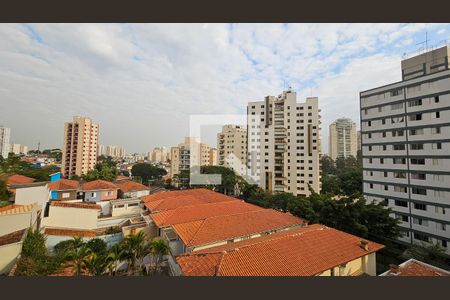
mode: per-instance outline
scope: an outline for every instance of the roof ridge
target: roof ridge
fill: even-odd
[[[221,254],[222,254],[220,258],[219,264],[216,266],[215,270],[215,274],[213,275],[218,276],[220,275],[220,269],[225,256],[227,253],[226,251],[222,251]]]
[[[191,245],[191,244],[200,230],[204,225],[206,221],[206,219],[202,220],[194,221],[192,222],[202,222],[196,231],[192,236],[192,238],[188,241],[189,245]],[[190,222],[189,222],[187,223],[192,223]],[[184,224],[186,224],[185,222]]]

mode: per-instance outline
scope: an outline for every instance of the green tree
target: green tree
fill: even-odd
[[[116,275],[119,262],[123,259],[125,255],[125,251],[124,250],[121,246],[120,244],[116,244],[111,247],[111,248],[108,253],[108,271],[109,275]]]
[[[137,176],[141,178],[144,184],[148,183],[149,180],[153,180],[160,179],[165,175],[167,174],[167,171],[155,165],[147,163],[140,163],[133,165],[131,172],[132,176]]]
[[[171,250],[169,246],[164,240],[160,239],[153,239],[150,243],[149,247],[150,249],[150,254],[152,255],[152,259],[154,263],[154,268],[155,272],[159,272],[159,267],[162,260],[164,256],[170,254]]]
[[[11,195],[7,188],[5,177],[1,176],[0,177],[0,201],[7,201],[10,199]],[[10,203],[6,202],[6,206],[7,205]]]
[[[83,175],[82,178],[86,181],[103,180],[112,182],[115,181],[119,173],[116,167],[111,165],[106,162],[101,162],[103,163],[98,163],[96,164],[94,169],[88,171],[87,174]]]
[[[140,264],[142,255],[146,256],[143,254],[150,250],[147,246],[147,240],[144,231],[140,231],[136,234],[132,234],[127,236],[122,240],[121,245],[123,252],[123,256],[127,261],[127,267],[128,275],[136,271],[136,263]]]
[[[221,174],[221,184],[217,185],[212,184],[208,185],[209,184],[205,185],[206,188],[210,188],[227,195],[239,196],[244,190],[246,185],[246,181],[240,176],[235,173],[232,169],[221,166],[201,166],[200,171],[201,169],[201,174]]]
[[[103,253],[98,254],[94,252],[93,252],[85,259],[84,264],[87,271],[91,274],[95,276],[99,276],[104,275],[109,265],[108,256],[105,252]]]
[[[86,242],[87,248],[88,246],[91,250],[93,252],[99,255],[104,254],[107,252],[107,246],[106,242],[102,239],[98,238],[93,238]]]
[[[336,174],[336,169],[334,161],[327,155],[323,155],[321,158],[321,162],[322,172],[323,175]]]
[[[88,264],[90,258],[93,253],[92,252],[86,244],[82,244],[81,246],[77,247],[74,249],[69,251],[66,255],[66,260],[68,263],[68,265],[74,267],[76,273],[74,274],[77,276],[81,275],[83,271],[87,271],[87,262]]]

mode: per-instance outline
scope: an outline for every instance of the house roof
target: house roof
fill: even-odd
[[[368,250],[364,250],[360,245],[362,238],[319,224],[292,229],[258,238],[251,239],[216,247],[178,256],[176,259],[185,276],[312,276],[382,249],[384,245],[368,241]]]
[[[25,231],[28,229],[23,229],[1,236],[0,237],[0,246],[6,245],[9,244],[16,243],[22,240],[24,237]]]
[[[13,185],[18,184],[31,183],[35,181],[35,179],[33,178],[17,174],[13,175],[12,175],[7,178],[7,185]]]
[[[249,235],[301,225],[306,225],[306,221],[286,213],[279,212],[271,209],[264,209],[260,210],[252,211],[230,215],[226,215],[211,217],[203,220],[177,224],[171,226],[186,246],[198,246]]]
[[[131,180],[122,180],[118,182],[116,182],[116,186],[121,190],[124,192],[128,192],[139,191],[149,190],[149,187],[146,186],[142,184],[135,182]]]
[[[30,212],[33,210],[34,204],[23,205],[19,205],[13,204],[11,205],[5,206],[0,208],[0,215],[10,215],[24,213]]]
[[[45,228],[44,234],[48,235],[57,236],[61,236],[82,237],[96,237],[97,235],[95,231],[91,230],[77,230],[71,229],[51,228]]]
[[[197,205],[209,203],[213,203],[229,201],[233,200],[236,201],[240,201],[235,198],[228,196],[206,189],[192,189],[190,190],[174,191],[166,192],[162,192],[141,197],[142,200],[147,208],[152,212],[160,212],[174,209],[181,207]]]
[[[263,210],[263,208],[234,199],[233,200],[221,202],[179,207],[175,209],[151,214],[150,216],[158,227],[164,227],[176,224],[185,223],[194,221],[203,220],[207,218],[225,215],[229,215],[251,211]]]
[[[117,190],[118,188],[118,186],[111,182],[106,181],[102,180],[94,180],[96,181],[92,181],[82,184],[82,188],[84,191],[101,190],[113,190],[113,189]]]
[[[101,206],[96,204],[79,202],[75,202],[57,201],[51,201],[51,206],[64,207],[69,207],[87,209],[94,209],[98,210],[101,209]]]
[[[398,268],[392,269],[392,268],[386,272],[379,276],[450,276],[450,272],[445,270],[414,259],[410,259],[405,262],[399,265]]]
[[[117,175],[116,181],[127,180],[131,179],[129,178],[131,177],[120,175],[118,177]]]
[[[80,184],[78,181],[74,180],[65,179],[61,179],[56,181],[55,181],[48,184],[49,189],[52,191],[56,191],[73,190],[77,190],[80,188]]]

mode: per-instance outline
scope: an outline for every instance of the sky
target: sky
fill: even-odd
[[[339,117],[350,117],[359,125],[359,92],[401,80],[400,61],[405,53],[410,55],[424,46],[426,32],[430,47],[450,38],[450,24],[391,24],[0,24],[0,125],[11,128],[11,142],[27,145],[31,149],[36,149],[39,141],[42,149],[62,147],[64,124],[77,115],[90,117],[100,128],[100,144],[120,145],[130,152],[144,153],[158,146],[173,146],[183,141],[183,137],[189,135],[189,115],[245,114],[247,102],[262,101],[266,95],[279,95],[287,85],[297,92],[297,103],[310,96],[318,97],[322,116],[322,152],[328,153],[328,125]],[[201,139],[215,147],[218,126],[211,126],[214,130],[203,130]]]

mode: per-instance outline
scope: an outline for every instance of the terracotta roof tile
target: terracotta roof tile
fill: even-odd
[[[61,236],[82,237],[96,237],[97,235],[95,231],[91,230],[75,230],[71,229],[51,228],[45,228],[44,234],[45,233],[46,235]]]
[[[9,244],[16,243],[20,241],[24,235],[24,232],[28,229],[24,229],[17,231],[1,236],[0,237],[0,246],[6,245]]]
[[[397,270],[390,270],[379,276],[450,276],[450,272],[425,263],[414,259],[411,259],[399,265]]]
[[[186,246],[196,246],[203,245],[249,235],[296,226],[306,225],[306,221],[288,214],[280,212],[270,209],[259,210],[236,214],[211,217],[204,220],[178,224],[171,226],[180,237]]]
[[[140,191],[149,190],[149,187],[146,186],[142,184],[135,182],[131,180],[124,180],[117,182],[116,185],[118,188],[124,192]]]
[[[0,208],[0,215],[9,215],[23,213],[29,212],[33,210],[34,204],[22,205],[18,205],[15,204],[6,206]]]
[[[66,179],[61,179],[54,182],[49,183],[48,186],[51,191],[55,191],[72,190],[77,190],[80,188],[80,184],[78,181]]]
[[[228,215],[251,211],[264,210],[260,207],[234,199],[229,201],[188,206],[181,207],[171,210],[165,211],[158,213],[154,213],[150,215],[157,226],[162,227],[170,226],[170,225],[195,221],[217,216]]]
[[[292,229],[262,237],[229,244],[179,256],[176,259],[185,276],[217,275],[222,276],[311,276],[319,274],[331,268],[351,261],[382,249],[385,246],[368,241],[369,250],[367,251],[360,247],[361,238],[343,232],[323,225],[316,224],[305,227]],[[220,254],[222,259],[217,259]]]
[[[96,180],[94,181],[93,181],[82,184],[82,188],[84,191],[99,190],[117,190],[118,188],[116,185],[110,182],[102,180]]]
[[[51,206],[64,207],[69,207],[87,209],[94,209],[98,210],[101,209],[101,206],[96,204],[90,203],[76,202],[56,201],[51,201]]]
[[[35,181],[35,180],[36,179],[25,176],[16,174],[16,175],[9,176],[7,179],[7,184],[10,185],[27,183],[31,183]]]

